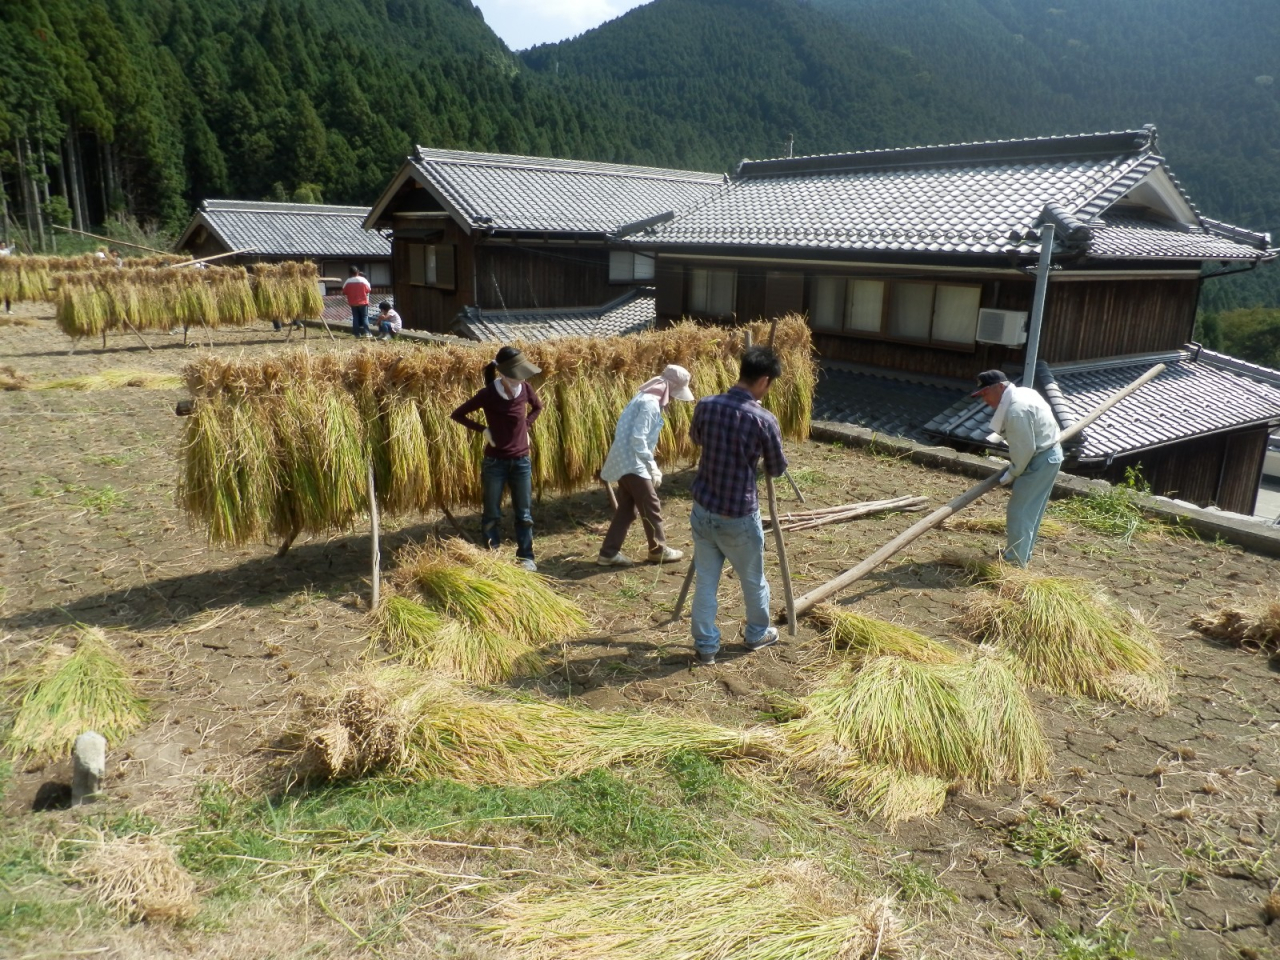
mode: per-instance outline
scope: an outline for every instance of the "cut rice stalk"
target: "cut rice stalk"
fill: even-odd
[[[69,753],[78,734],[96,730],[114,747],[147,722],[148,710],[122,660],[99,629],[78,626],[74,650],[68,650],[55,636],[47,642],[40,656],[32,663],[8,675],[4,681],[14,719],[7,739],[10,750],[20,757],[36,760],[56,759]]]
[[[749,863],[730,861],[712,869],[634,876],[605,873],[591,878],[591,883],[553,892],[531,885],[499,907],[496,915],[479,923],[482,930],[491,939],[530,960],[812,960],[847,960],[896,954],[904,947],[902,929],[885,900],[863,901],[813,861]]]
[[[967,681],[961,688],[978,740],[977,757],[986,763],[986,768],[978,770],[976,779],[985,783],[1008,781],[1024,784],[1048,777],[1051,750],[1027,694],[1018,680],[1014,668],[1004,657],[987,650],[976,654],[969,666]]]
[[[834,651],[846,651],[860,659],[867,659],[879,656],[896,656],[922,663],[948,664],[960,662],[960,655],[941,643],[902,626],[862,615],[826,604],[814,608],[811,617],[825,630],[821,638],[830,644]]]
[[[484,695],[447,680],[407,669],[389,667],[357,673],[331,694],[310,705],[299,720],[299,774],[339,779],[378,771],[420,779],[444,778],[472,785],[531,786],[620,764],[654,765],[683,750],[719,758],[776,758],[781,746],[772,731],[737,731],[702,722],[648,713],[605,713],[568,705]]]
[[[491,631],[483,631],[442,615],[405,597],[391,595],[384,600],[377,611],[379,632],[389,652],[406,665],[474,683],[492,683],[506,681],[515,676],[541,674],[545,666],[536,649],[521,640],[514,640]]]
[[[1280,649],[1280,600],[1261,600],[1249,605],[1241,606],[1222,605],[1217,609],[1192,617],[1191,626],[1204,635],[1231,643],[1249,652],[1274,652]]]
[[[73,879],[89,884],[98,900],[109,909],[132,921],[163,921],[186,920],[195,916],[199,908],[194,880],[189,872],[179,864],[172,848],[161,839],[153,835],[135,834],[108,840],[100,834],[70,867],[69,872]]]
[[[1100,588],[1080,579],[1038,576],[1015,568],[995,565],[978,571],[986,576],[988,589],[973,594],[968,602],[962,622],[975,637],[1008,652],[1022,680],[1059,693],[1125,702],[1159,712],[1167,708],[1171,682],[1154,634],[1137,616],[1115,603]]]

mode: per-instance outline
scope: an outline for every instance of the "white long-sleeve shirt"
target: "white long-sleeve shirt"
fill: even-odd
[[[620,416],[613,441],[600,475],[606,482],[615,482],[625,475],[631,474],[659,482],[663,475],[655,460],[656,449],[663,422],[663,416],[658,397],[647,393],[638,393],[627,405]]]
[[[1010,476],[1017,477],[1023,473],[1035,455],[1053,447],[1058,442],[1059,428],[1048,402],[1034,388],[1011,386],[1006,389],[992,416],[991,430],[1003,438],[1009,448]]]

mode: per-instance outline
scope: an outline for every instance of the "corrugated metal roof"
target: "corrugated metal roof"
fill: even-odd
[[[1095,461],[1164,445],[1201,435],[1253,425],[1280,423],[1280,373],[1209,351],[1189,349],[1172,353],[1057,366],[1052,369],[1072,419],[1078,420],[1157,363],[1166,362],[1167,370],[1111,409],[1086,430],[1078,454],[1080,461]],[[992,410],[981,401],[965,398],[945,409],[922,428],[930,436],[1000,448],[1004,445],[987,443]]]
[[[197,227],[204,224],[229,250],[250,250],[256,255],[286,257],[389,258],[391,254],[390,242],[376,232],[364,230],[361,224],[370,211],[368,207],[216,200],[206,200],[201,205],[177,245],[182,247]]]
[[[607,234],[623,225],[667,211],[683,209],[722,187],[723,175],[702,172],[418,147],[411,160],[423,183],[437,192],[448,208],[471,226],[497,230]]]
[[[574,336],[617,336],[640,332],[652,328],[656,318],[654,297],[652,289],[635,289],[604,305],[593,307],[515,311],[488,311],[473,307],[464,308],[454,325],[455,332],[475,340],[496,342],[539,341]]]
[[[994,255],[1017,249],[1029,254],[1039,251],[1034,235],[1049,203],[1084,221],[1097,216],[1156,172],[1186,198],[1155,148],[1155,128],[1114,133],[902,149],[743,163],[726,188],[679,214],[670,222],[635,231],[626,238],[635,243],[668,246],[789,247],[802,249]],[[1109,256],[1159,257],[1175,244],[1162,233],[1112,230],[1102,227],[1101,249]],[[1212,241],[1200,234],[1209,259],[1259,257],[1265,252],[1222,235]]]

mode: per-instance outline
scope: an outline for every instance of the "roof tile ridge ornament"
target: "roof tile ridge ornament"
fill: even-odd
[[[865,151],[752,161],[748,159],[739,162],[734,178],[908,167],[950,166],[976,162],[1009,162],[1106,156],[1148,152],[1152,150],[1156,134],[1154,126],[1150,124],[1139,130],[1115,131],[1021,139],[876,149]]]

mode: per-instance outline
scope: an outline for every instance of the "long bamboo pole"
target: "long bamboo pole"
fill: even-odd
[[[57,224],[53,224],[53,228],[73,233],[100,240],[113,244],[128,246],[136,249],[140,249],[159,254],[169,254],[173,251],[165,251],[143,245],[104,236],[98,235],[82,230]]]
[[[371,526],[371,610],[376,611],[379,605],[380,595],[380,547],[379,514],[376,496],[374,467],[371,459],[368,464],[368,491]]]
[[[998,470],[989,477],[916,523],[860,563],[832,580],[797,599],[795,603],[795,616],[802,616],[823,600],[855,582],[923,535],[997,486],[1004,470]],[[1166,365],[1158,364],[1130,384],[1101,403],[1087,416],[1070,427],[1060,435],[1059,442],[1071,439],[1108,410],[1164,371]]]
[[[795,601],[781,526],[777,519],[777,501],[773,478],[766,474],[765,480],[773,531],[783,585],[789,635],[795,637],[797,629],[795,607]]]

